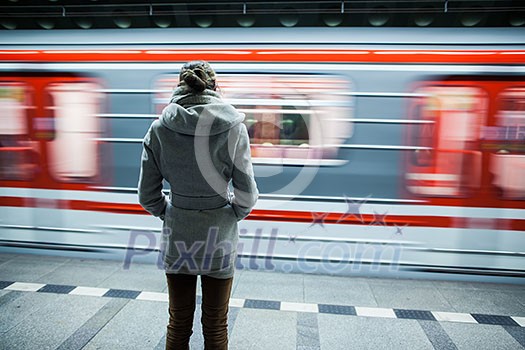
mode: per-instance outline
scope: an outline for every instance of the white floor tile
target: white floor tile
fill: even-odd
[[[514,321],[518,323],[521,327],[525,327],[525,317],[521,317],[513,316],[515,317],[511,317]]]
[[[102,296],[110,289],[104,288],[87,287],[83,287],[79,286],[81,287],[77,287],[70,292],[69,294],[77,295],[96,296]]]
[[[45,284],[33,283],[16,282],[3,289],[7,290],[26,291],[36,291],[45,286]]]
[[[137,296],[136,300],[146,300],[155,301],[168,302],[168,294],[166,293],[152,292],[142,292]]]
[[[388,318],[396,318],[396,316],[392,308],[385,308],[363,307],[355,307],[357,316],[381,317]]]
[[[242,308],[244,305],[245,299],[234,298],[230,298],[229,305],[231,307],[238,307]]]
[[[280,310],[282,311],[286,311],[307,312],[312,312],[316,313],[319,312],[317,304],[305,303],[285,302],[281,302],[281,306]]]
[[[440,312],[432,311],[432,313],[436,319],[436,320],[441,321],[461,322],[466,323],[477,323],[477,322],[470,314],[466,313],[443,312]]]

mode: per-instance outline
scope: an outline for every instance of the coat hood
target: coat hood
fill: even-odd
[[[243,113],[239,113],[233,106],[222,101],[219,94],[211,90],[205,90],[202,92],[194,92],[190,88],[182,86],[175,89],[169,105],[164,109],[160,118],[161,124],[169,129],[183,134],[199,136],[206,136],[220,134],[232,128],[243,121],[245,116]]]

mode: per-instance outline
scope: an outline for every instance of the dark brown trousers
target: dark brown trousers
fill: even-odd
[[[169,323],[167,327],[166,344],[166,350],[189,350],[189,341],[193,331],[193,321],[196,302],[196,288],[197,276],[181,274],[166,274],[167,278],[169,298]],[[205,344],[205,349],[222,350],[228,350],[228,325],[227,321],[228,307],[233,278],[219,279],[202,275],[201,279],[202,295],[202,315],[201,320]]]

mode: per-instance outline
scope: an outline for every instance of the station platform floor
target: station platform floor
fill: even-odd
[[[229,314],[229,349],[329,350],[350,349],[523,349],[525,345],[525,285],[472,282],[351,277],[238,270],[235,275]],[[96,260],[23,254],[0,254],[0,349],[163,349],[168,315],[165,275],[156,265],[133,263],[127,270],[120,261]],[[191,349],[203,349],[199,307],[197,307]]]

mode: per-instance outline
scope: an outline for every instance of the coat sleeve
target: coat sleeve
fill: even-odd
[[[247,217],[257,202],[259,192],[255,181],[253,167],[251,159],[250,146],[248,133],[245,125],[241,122],[240,127],[239,140],[238,140],[235,152],[234,165],[232,176],[233,193],[232,206],[238,219],[241,220]]]
[[[138,187],[139,202],[143,208],[151,214],[155,216],[163,218],[167,202],[166,196],[162,192],[163,184],[162,186],[163,177],[161,173],[152,148],[151,145],[151,137],[152,129],[150,128],[143,141],[143,150],[141,160],[141,164]]]

